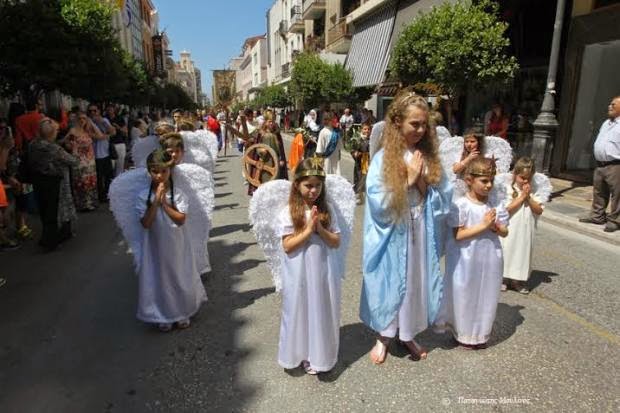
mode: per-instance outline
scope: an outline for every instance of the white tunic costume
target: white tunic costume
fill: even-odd
[[[510,230],[508,236],[501,239],[504,255],[503,277],[508,279],[526,282],[531,274],[531,263],[534,235],[536,228],[538,216],[533,213],[528,204],[524,203],[510,216]],[[552,188],[549,178],[542,174],[536,172],[531,180],[532,192],[529,197],[535,202],[539,203],[544,209],[544,203],[548,201]],[[512,194],[515,190],[519,197],[523,191],[513,182],[513,173],[499,174],[496,180],[496,184],[503,185],[505,194],[504,206],[508,206],[514,199]]]
[[[139,290],[137,318],[148,323],[172,323],[188,319],[196,313],[207,297],[195,264],[194,253],[188,228],[184,225],[180,226],[176,225],[161,207],[156,211],[156,217],[150,229],[143,229],[141,262],[139,268]],[[143,217],[148,208],[147,203],[149,188],[147,187],[138,194],[135,207],[139,218]],[[187,213],[188,206],[187,197],[179,188],[174,188],[174,206],[179,212]],[[168,190],[167,199],[171,203],[171,192]],[[155,197],[154,190],[151,194],[151,203]]]
[[[504,264],[503,269],[504,278],[521,281],[527,281],[529,277],[531,269],[531,259],[534,235],[537,218],[532,212],[530,207],[523,204],[514,212],[510,218],[510,230],[508,236],[500,241],[504,250]],[[507,205],[513,200],[512,195],[512,188],[507,188],[507,199],[505,205]],[[535,202],[539,202],[532,193],[531,197]],[[521,190],[516,188],[519,195],[521,194]]]
[[[331,269],[328,258],[329,248],[318,234],[313,234],[305,244],[289,254],[281,252],[282,272],[282,309],[278,361],[281,366],[287,369],[297,368],[303,360],[309,361],[311,367],[317,371],[330,371],[337,362],[339,343],[340,315],[341,275]],[[294,230],[289,210],[287,207],[279,216],[279,236],[293,234]],[[336,214],[330,209],[331,222],[330,232],[340,233]],[[310,215],[310,210],[306,210],[306,220]]]
[[[342,145],[342,139],[339,139],[335,149],[329,157],[325,158],[323,168],[326,174],[332,174],[341,175],[340,162],[341,153]],[[320,132],[318,138],[316,152],[320,154],[324,153],[331,139],[332,129],[325,126]]]
[[[494,321],[501,288],[503,267],[502,250],[498,234],[488,229],[473,238],[457,241],[453,236],[449,236],[446,261],[446,278],[444,286],[444,294],[436,325],[438,330],[450,329],[459,343],[474,345],[486,343],[489,339]],[[454,201],[448,222],[449,227],[454,228],[462,227],[467,228],[481,223],[486,212],[494,207],[490,205],[475,202],[463,195]],[[496,206],[497,218],[496,222],[501,225],[508,225],[508,214],[502,205]]]
[[[406,291],[400,308],[395,318],[386,329],[380,332],[381,337],[395,337],[398,329],[400,341],[411,341],[419,333],[425,330],[428,326],[426,274],[426,238],[424,208],[424,202],[418,190],[415,186],[408,193],[410,208],[410,221],[408,226],[407,251]]]

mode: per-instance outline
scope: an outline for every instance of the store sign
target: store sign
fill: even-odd
[[[165,74],[164,65],[164,54],[162,40],[162,35],[156,35],[152,37],[153,52],[155,73],[159,76],[163,76]]]

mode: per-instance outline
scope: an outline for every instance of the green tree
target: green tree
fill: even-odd
[[[340,102],[348,99],[353,91],[351,73],[339,64],[330,64],[322,60],[317,54],[310,52],[304,52],[294,60],[290,84],[291,94],[304,108],[317,107],[324,103]]]
[[[455,4],[445,3],[420,16],[402,32],[394,48],[389,68],[391,73],[407,84],[428,83],[435,84],[445,93],[451,96],[458,96],[471,87],[481,89],[511,80],[519,67],[515,58],[506,54],[506,49],[509,45],[509,39],[503,36],[508,24],[500,21],[497,15],[498,4],[489,0],[471,1],[461,1]]]
[[[291,105],[292,103],[291,99],[286,89],[283,85],[279,84],[265,87],[259,93],[256,99],[255,98],[256,103],[252,102],[255,106],[264,107],[270,107],[283,108]]]
[[[122,50],[113,30],[112,17],[115,2],[107,0],[28,0],[17,2],[0,1],[0,37],[2,56],[0,63],[0,94],[9,96],[19,93],[24,97],[31,93],[37,94],[41,91],[59,90],[64,93],[94,101],[114,101],[124,103],[145,103],[149,96],[150,82],[143,66]]]

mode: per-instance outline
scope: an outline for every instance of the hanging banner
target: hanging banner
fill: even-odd
[[[235,86],[236,72],[233,70],[215,70],[213,71],[214,99],[214,104],[217,105],[229,106],[232,102],[235,94]]]

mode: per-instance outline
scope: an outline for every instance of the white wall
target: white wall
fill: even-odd
[[[282,66],[289,63],[289,75],[292,68],[292,56],[294,50],[303,50],[303,34],[289,32],[284,36],[280,35],[279,30],[280,22],[284,20],[287,22],[286,28],[287,30],[290,23],[291,15],[291,8],[295,5],[301,5],[301,0],[275,0],[269,11],[269,27],[267,27],[269,46],[269,65],[267,73],[267,79],[269,84],[276,84],[288,81],[290,77],[282,78]]]

